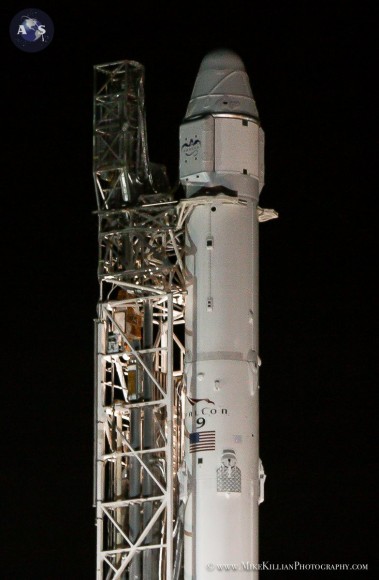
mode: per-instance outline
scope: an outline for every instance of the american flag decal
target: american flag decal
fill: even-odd
[[[198,452],[203,451],[210,451],[215,450],[215,431],[203,431],[201,432],[195,432],[190,434],[190,453]]]

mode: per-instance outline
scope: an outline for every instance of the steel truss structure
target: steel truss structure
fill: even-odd
[[[123,284],[121,292],[133,297],[103,302],[99,306],[99,317],[97,321],[96,440],[96,461],[97,561],[97,578],[173,578],[173,562],[174,544],[180,540],[178,525],[174,535],[174,525],[177,520],[178,490],[173,476],[181,460],[183,446],[181,424],[183,361],[184,347],[175,330],[177,325],[183,325],[183,306],[181,293],[140,292]]]
[[[94,126],[93,149],[93,166],[98,208],[118,208],[126,203],[135,202],[140,195],[167,190],[168,184],[164,166],[150,164],[148,160],[146,127],[144,103],[144,67],[139,63],[132,60],[94,66]]]
[[[176,476],[183,453],[182,411],[183,403],[184,326],[184,244],[183,223],[179,227],[177,205],[168,192],[164,168],[149,164],[147,152],[143,89],[143,67],[138,63],[128,61],[95,66],[94,131],[94,160],[93,167],[99,219],[99,264],[100,298],[95,328],[96,337],[94,499],[97,527],[97,579],[170,580],[179,576],[182,527],[179,516],[179,491]]]
[[[183,439],[181,414],[183,393],[184,333],[183,261],[184,241],[183,228],[177,229],[178,215],[176,203],[167,200],[117,211],[99,211],[99,278],[101,282],[101,296],[96,323],[96,409],[95,490],[97,518],[97,579],[135,578],[171,580],[174,576],[173,554],[180,549],[180,525],[178,517],[179,491],[175,477],[183,454]]]

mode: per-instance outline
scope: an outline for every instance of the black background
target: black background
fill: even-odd
[[[96,203],[92,177],[92,65],[124,59],[140,60],[146,67],[146,104],[150,159],[167,164],[172,183],[177,178],[178,132],[201,59],[209,50],[223,46],[236,50],[245,62],[266,135],[266,182],[260,205],[277,209],[281,218],[261,225],[261,416],[261,454],[267,475],[265,503],[261,506],[260,547],[261,561],[316,563],[369,563],[370,572],[341,573],[356,578],[376,576],[377,441],[376,437],[377,351],[373,276],[377,267],[377,104],[375,86],[378,74],[378,14],[375,1],[235,1],[227,3],[171,2],[94,2],[85,6],[78,2],[61,7],[41,3],[36,6],[49,14],[55,25],[55,38],[45,51],[31,55],[20,51],[10,42],[8,28],[12,17],[26,6],[14,2],[2,9],[2,269],[2,439],[3,562],[0,569],[1,578],[90,579],[95,577],[95,516],[92,504],[93,354],[93,326],[98,290],[96,275],[97,265]],[[309,577],[309,573],[264,572],[262,578]]]

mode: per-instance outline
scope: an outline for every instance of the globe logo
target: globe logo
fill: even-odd
[[[34,42],[40,38],[44,41],[44,36],[46,32],[45,26],[35,18],[30,18],[26,16],[22,22],[19,27],[18,34],[22,34],[25,40],[29,42]]]
[[[26,52],[38,52],[45,49],[50,43],[53,37],[54,31],[54,26],[49,16],[41,10],[32,8],[20,11],[12,20],[10,26],[10,36],[13,43],[20,49]]]

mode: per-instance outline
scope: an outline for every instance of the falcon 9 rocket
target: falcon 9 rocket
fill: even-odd
[[[202,580],[217,567],[220,578],[229,576],[227,566],[237,566],[233,578],[256,579],[259,573],[254,570],[258,562],[258,505],[263,500],[264,472],[259,456],[259,429],[258,406],[259,385],[258,302],[258,201],[264,178],[264,137],[245,67],[238,55],[228,50],[217,50],[208,54],[202,61],[185,117],[180,129],[180,180],[193,207],[186,224],[186,247],[185,376],[186,393],[185,420],[186,447],[181,477],[186,501],[184,531],[184,578]]]

